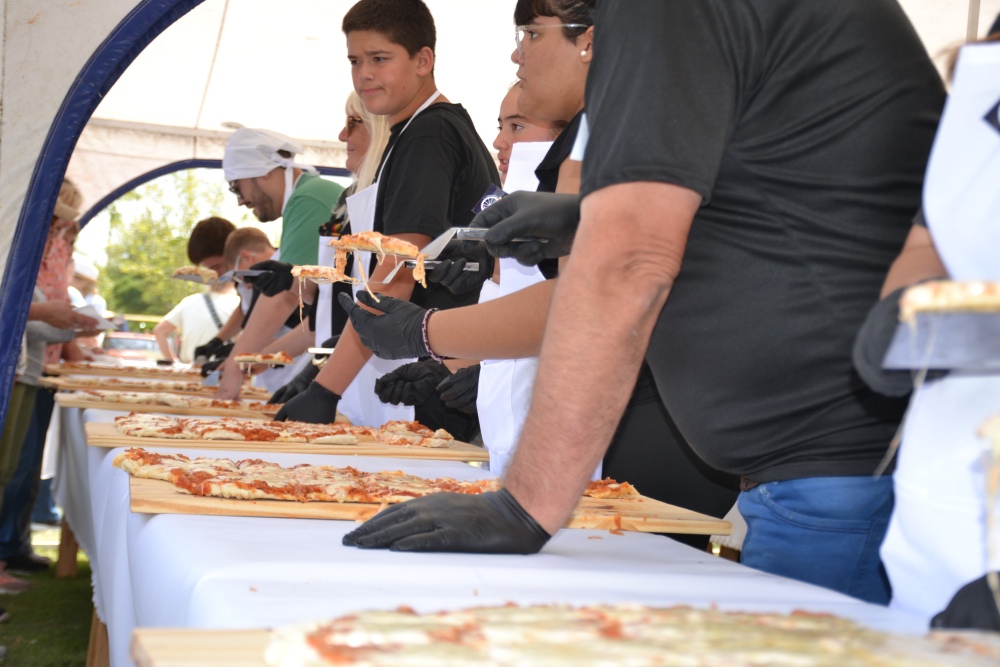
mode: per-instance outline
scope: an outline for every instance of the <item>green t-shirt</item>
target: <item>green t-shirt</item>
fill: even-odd
[[[318,231],[320,226],[329,220],[343,190],[341,185],[304,172],[300,177],[284,211],[282,233],[280,243],[280,261],[296,265],[316,265],[318,261]]]

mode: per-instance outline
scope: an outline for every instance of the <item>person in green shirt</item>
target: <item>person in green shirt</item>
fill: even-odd
[[[283,225],[279,251],[281,262],[297,265],[315,265],[318,260],[319,227],[329,219],[343,189],[340,185],[320,178],[314,167],[295,162],[293,157],[303,149],[290,138],[279,133],[262,129],[242,128],[233,133],[227,142],[222,165],[225,177],[239,204],[251,209],[260,222],[269,222],[281,217]],[[260,296],[230,355],[260,352],[274,337],[285,321],[299,305],[296,290],[289,290],[272,297]],[[242,376],[237,364],[226,364],[219,385],[217,398],[230,400],[238,397]]]

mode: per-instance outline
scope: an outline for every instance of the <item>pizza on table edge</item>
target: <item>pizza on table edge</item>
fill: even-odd
[[[294,359],[289,355],[282,351],[271,354],[242,354],[234,356],[234,362],[239,363],[279,365],[288,365],[293,363]]]
[[[925,637],[895,635],[872,630],[833,615],[796,611],[789,614],[732,612],[684,607],[655,608],[634,604],[579,606],[552,605],[484,607],[419,615],[406,607],[393,611],[367,611],[324,622],[277,628],[272,632],[264,657],[268,667],[317,667],[339,665],[382,667],[475,667],[479,666],[542,667],[884,667],[979,666],[999,664],[1000,648],[984,636],[951,634]]]
[[[957,281],[938,280],[921,283],[907,288],[900,297],[899,306],[900,311],[899,320],[905,323],[914,324],[917,314],[931,312],[1000,312],[1000,283],[977,281]]]
[[[177,394],[168,392],[136,392],[112,390],[79,390],[69,395],[75,398],[96,402],[119,403],[154,406],[166,406],[180,408],[211,408],[226,409],[273,413],[279,410],[283,404],[270,404],[265,402],[248,400],[223,400],[198,396]]]
[[[223,458],[190,458],[181,454],[163,454],[138,448],[130,448],[114,458],[113,464],[136,477],[170,482],[181,492],[194,495],[251,500],[261,499],[313,502],[393,504],[439,492],[447,492],[474,495],[499,489],[499,479],[464,481],[448,478],[424,478],[399,471],[364,472],[351,467],[337,467],[303,464],[288,468],[259,459],[234,460]],[[591,483],[583,495],[598,498],[630,497],[639,495],[632,485],[608,479]]]
[[[263,442],[288,442],[322,444],[355,445],[361,442],[377,442],[390,445],[436,448],[453,448],[455,441],[452,435],[443,429],[433,431],[418,422],[390,421],[377,428],[338,423],[330,424],[319,424],[291,421],[274,421],[246,420],[227,417],[212,418],[176,417],[154,414],[132,412],[128,415],[115,417],[114,421],[116,430],[125,436],[193,440],[221,440]]]

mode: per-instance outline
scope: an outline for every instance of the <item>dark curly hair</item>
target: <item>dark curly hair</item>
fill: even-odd
[[[187,253],[192,265],[198,265],[207,258],[215,256],[223,256],[226,240],[231,232],[236,229],[235,225],[229,221],[220,217],[212,217],[199,221],[192,230],[188,240]]]
[[[405,48],[411,58],[425,46],[434,51],[436,44],[436,28],[430,11],[421,0],[359,0],[345,15],[342,24],[342,29],[345,34],[357,31],[370,31],[384,35],[388,40]]]

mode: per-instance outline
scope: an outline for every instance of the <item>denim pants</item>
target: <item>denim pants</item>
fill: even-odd
[[[41,388],[37,393],[33,412],[14,475],[3,491],[3,504],[0,510],[0,560],[32,553],[30,538],[30,516],[38,490],[45,439],[54,406],[53,393]]]
[[[741,562],[756,569],[829,588],[866,601],[886,605],[890,600],[891,590],[879,553],[893,506],[892,478],[860,476],[810,478],[766,483],[740,494],[737,505],[748,526]]]

